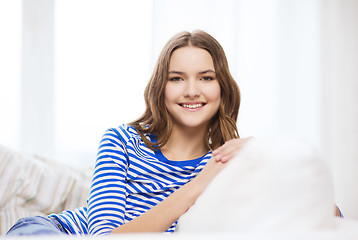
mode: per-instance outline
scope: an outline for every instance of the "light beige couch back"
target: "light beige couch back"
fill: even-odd
[[[39,215],[45,216],[51,213],[57,213],[67,209],[73,209],[78,207],[85,206],[89,191],[92,172],[91,169],[79,170],[63,165],[60,163],[36,157],[27,156],[0,145],[0,235],[4,235],[7,231],[16,221],[22,217]]]

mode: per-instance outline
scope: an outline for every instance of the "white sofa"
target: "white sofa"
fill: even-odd
[[[47,215],[54,212],[56,213],[66,209],[71,209],[85,205],[90,185],[91,170],[78,170],[44,159],[24,155],[10,150],[0,145],[0,222],[1,240],[10,227],[21,217],[39,215]],[[254,227],[248,231],[244,229],[238,230],[232,227],[230,231],[215,231],[213,227],[208,231],[180,231],[180,223],[178,232],[174,234],[152,234],[140,233],[110,236],[105,237],[105,239],[116,239],[127,240],[143,239],[147,240],[156,239],[186,240],[191,239],[253,239],[290,239],[294,240],[309,239],[321,240],[326,239],[339,240],[358,239],[358,221],[336,218],[332,227],[317,229],[298,226],[305,226],[298,223],[295,228],[288,229],[289,224],[285,221],[280,221],[280,231],[273,230],[259,231],[260,227],[254,222],[249,225]],[[28,239],[67,239],[72,236],[34,236],[24,237]],[[203,214],[199,214],[197,220],[191,221],[195,227],[208,217],[208,211]],[[215,228],[224,222],[222,218],[223,214],[219,212],[213,219]],[[216,183],[220,183],[227,176],[236,176],[227,171],[233,168],[227,168]],[[103,239],[103,237],[85,236],[80,239]],[[260,191],[246,196],[258,196]],[[257,172],[259,177],[266,172]],[[251,169],[265,170],[262,168],[256,167]],[[242,171],[246,172],[244,166],[241,166]],[[213,214],[212,207],[207,209]],[[249,181],[251,190],[253,181]],[[212,185],[209,189],[213,189],[216,185]],[[277,214],[269,216],[277,218]],[[254,163],[252,158],[248,163]],[[248,171],[249,176],[255,176]],[[245,188],[240,187],[240,193]],[[246,180],[255,179],[245,177]],[[241,220],[245,222],[245,215]],[[238,164],[245,163],[237,161]],[[192,214],[196,212],[191,210]],[[258,219],[262,219],[259,215]]]
[[[90,169],[79,170],[63,165],[60,163],[41,158],[34,156],[27,156],[9,149],[0,145],[0,235],[5,235],[8,229],[20,218],[28,216],[42,215],[44,216],[53,213],[57,213],[67,209],[73,209],[86,204],[90,185],[91,173]]]

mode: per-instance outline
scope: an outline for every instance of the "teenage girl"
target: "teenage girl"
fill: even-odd
[[[8,235],[52,234],[61,233],[78,235],[83,234],[100,235],[125,232],[174,232],[178,219],[189,209],[215,176],[237,152],[247,140],[239,138],[236,124],[240,103],[240,94],[238,86],[229,71],[227,60],[222,47],[212,36],[202,31],[177,33],[163,48],[144,94],[146,105],[145,113],[138,119],[128,124],[107,130],[100,143],[87,206],[46,217],[33,217],[21,219],[9,230]]]

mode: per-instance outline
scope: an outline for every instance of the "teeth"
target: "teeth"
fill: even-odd
[[[191,105],[187,104],[183,104],[183,107],[192,109],[197,108],[203,106],[203,104],[195,104]]]

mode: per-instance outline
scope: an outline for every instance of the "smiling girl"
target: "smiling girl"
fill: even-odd
[[[165,46],[160,55],[151,78],[145,90],[146,109],[143,115],[135,121],[107,130],[100,143],[87,206],[74,210],[51,215],[47,218],[37,217],[22,219],[9,231],[8,235],[29,234],[53,234],[57,233],[102,235],[111,233],[132,232],[174,232],[177,221],[192,205],[219,171],[225,166],[225,162],[231,159],[247,140],[239,138],[236,122],[240,104],[240,94],[238,86],[230,74],[225,54],[219,43],[210,35],[202,31],[177,33]]]

